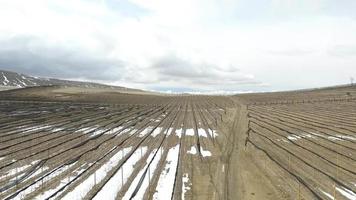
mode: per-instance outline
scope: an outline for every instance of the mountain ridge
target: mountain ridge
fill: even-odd
[[[4,70],[0,69],[0,86],[5,87],[24,88],[28,87],[45,86],[50,86],[54,85],[63,86],[82,87],[87,88],[100,88],[107,89],[107,88],[124,90],[141,91],[143,90],[129,88],[118,86],[107,85],[98,83],[81,81],[74,81],[61,79],[51,78],[47,78],[32,76],[20,73]]]

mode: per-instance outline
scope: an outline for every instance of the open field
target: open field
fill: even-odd
[[[70,89],[51,87],[44,87],[2,92],[0,99],[0,199],[232,199],[356,199],[356,110],[355,87],[343,87],[320,90],[228,96],[169,96],[146,94],[127,94],[107,92],[97,92],[77,93]]]

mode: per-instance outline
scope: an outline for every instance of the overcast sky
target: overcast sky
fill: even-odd
[[[356,0],[174,0],[14,0],[0,0],[0,68],[37,76],[63,78],[77,80],[87,80],[136,88],[165,91],[273,91],[325,86],[348,83],[351,76],[356,77]]]

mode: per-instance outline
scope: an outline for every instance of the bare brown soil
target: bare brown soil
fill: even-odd
[[[0,199],[68,199],[73,194],[80,194],[83,199],[93,199],[109,195],[106,199],[274,199],[351,199],[356,192],[356,133],[356,102],[353,96],[354,87],[308,91],[227,96],[170,96],[150,94],[129,94],[116,91],[96,90],[81,90],[52,86],[0,92]]]

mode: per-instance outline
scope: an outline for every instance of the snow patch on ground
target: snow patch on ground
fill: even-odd
[[[112,200],[116,199],[116,197],[121,188],[126,182],[127,180],[131,175],[134,169],[135,164],[141,159],[142,155],[144,155],[147,150],[147,147],[140,147],[140,148],[136,150],[114,175],[104,186],[99,192],[93,199],[94,200],[101,200],[103,199],[108,200]]]
[[[150,187],[151,185],[151,180],[154,175],[154,171],[155,172],[159,162],[161,158],[161,153],[157,153],[152,162],[150,166],[148,166],[149,168],[146,174],[145,175],[143,182],[137,193],[133,199],[135,199],[139,200],[144,199],[144,195],[147,189],[150,189],[151,192],[154,189]],[[159,151],[161,151],[160,148]]]
[[[60,181],[59,185],[57,185],[57,187],[48,190],[35,197],[34,199],[40,200],[42,199],[46,199],[56,192],[57,191],[62,187],[68,183],[71,179],[75,178],[75,176],[71,176],[66,178],[65,178]],[[68,168],[72,167],[75,163],[71,164],[66,167],[61,169],[56,172],[56,175],[58,175],[62,173],[68,169]]]
[[[183,131],[183,130],[181,127],[180,129],[176,129],[175,131],[176,137],[177,135],[180,139],[181,138]]]
[[[162,127],[158,127],[152,132],[151,136],[156,137],[157,135],[161,133],[162,129]]]
[[[313,135],[315,135],[329,140],[336,141],[342,141],[346,139],[351,140],[355,140],[356,142],[356,137],[344,135],[336,134],[334,136],[330,136],[317,133],[313,132],[309,132]]]
[[[203,128],[199,128],[198,131],[198,135],[201,137],[208,137],[204,129]]]
[[[72,164],[66,168],[63,168],[65,167],[56,170],[49,176],[48,176],[41,181],[42,180],[37,179],[37,182],[18,194],[14,199],[16,199],[20,200],[25,199],[24,197],[29,194],[33,192],[35,190],[39,188],[44,184],[56,177],[58,176],[66,170],[71,166],[75,164],[74,162],[73,164]],[[34,174],[30,177],[31,178],[32,176],[36,176],[35,174],[43,173],[41,172],[44,171],[48,169],[47,167],[44,169],[40,169]],[[49,193],[46,193],[46,196],[50,196]],[[44,198],[39,198],[35,197],[35,199],[42,199]],[[45,192],[39,195],[40,196],[45,194],[45,193]]]
[[[2,180],[10,176],[11,176],[22,173],[22,172],[26,170],[30,167],[34,165],[40,161],[38,160],[31,162],[30,164],[15,168],[11,169],[12,170],[7,171],[5,175],[0,176],[0,180]],[[16,178],[17,177],[12,178],[15,180]]]
[[[205,150],[201,147],[200,146],[200,151],[203,157],[208,157],[212,155],[210,151],[209,150]],[[197,150],[195,146],[191,146],[190,150],[187,151],[188,155],[189,154],[195,155],[197,152]]]
[[[167,136],[171,135],[173,131],[173,128],[169,128],[166,133]]]
[[[5,76],[3,72],[2,73],[4,79],[3,83],[6,87],[8,85],[9,81],[6,76]]]
[[[24,130],[22,133],[26,133],[36,131],[45,129],[53,127],[49,125],[37,125],[39,126],[35,126],[29,127],[25,129]]]
[[[92,137],[103,133],[106,134],[115,134],[123,129],[121,126],[110,129],[102,128],[101,129],[99,125],[94,125],[96,126],[86,127],[82,128],[75,131],[77,134],[77,132],[81,132],[85,134],[91,133],[90,137]]]
[[[50,131],[55,133],[63,130],[64,130],[64,128],[55,128]]]
[[[276,141],[280,142],[284,142],[289,143],[289,141],[283,138],[284,139],[276,139]]]
[[[97,125],[92,127],[87,127],[76,130],[75,133],[81,132],[85,134],[86,134],[100,127]]]
[[[186,135],[189,136],[194,136],[195,135],[194,130],[195,129],[186,129]]]
[[[150,126],[146,128],[139,133],[138,137],[143,137],[153,130],[153,127]]]
[[[340,188],[336,187],[336,190],[342,194],[342,195],[350,200],[356,200],[356,194],[353,192],[345,188]]]
[[[132,182],[129,188],[125,194],[122,200],[141,199],[145,191],[141,192],[142,188],[144,188],[148,186],[148,182],[146,180],[144,180],[140,188],[135,197],[131,198],[132,195],[141,179],[141,178],[146,170],[147,166],[148,168],[149,163],[153,158],[155,154],[158,149],[153,149],[155,150],[152,150],[147,160],[146,159],[146,164],[139,172],[135,178]],[[153,172],[156,166],[155,166],[158,162],[153,161],[150,171],[152,171]],[[156,157],[160,157],[160,156],[159,152],[156,156]],[[148,173],[147,171],[146,177],[145,175],[144,179],[146,179]],[[141,198],[139,198],[140,196]],[[159,162],[159,159],[158,160]]]
[[[299,135],[293,134],[286,137],[290,140],[298,141],[297,140],[304,138],[314,138],[316,137],[310,134],[301,134]]]
[[[355,142],[356,138],[356,137],[343,135],[335,135],[335,137],[339,138],[341,140],[347,139],[350,140],[354,140]]]
[[[210,151],[208,150],[204,150],[201,146],[200,151],[203,157],[210,157],[212,155]]]
[[[319,189],[323,194],[329,198],[329,199],[334,200],[334,197],[330,194],[320,189]]]
[[[45,171],[49,169],[50,168],[46,166],[44,167],[43,167],[36,171],[35,173],[31,174],[31,176],[30,176],[25,179],[28,180],[34,177],[35,177]],[[50,177],[52,177],[51,175]]]
[[[105,134],[114,134],[118,132],[124,128],[121,126],[117,127],[114,128],[109,130],[110,131],[105,132]]]
[[[196,146],[192,146],[190,150],[187,151],[187,153],[194,155],[198,152],[197,151],[195,147]]]
[[[191,185],[193,184],[189,183],[189,177],[187,173],[185,173],[182,178],[182,193],[183,191],[182,196],[182,200],[185,200],[185,193],[191,189]]]
[[[344,140],[340,138],[335,136],[328,136],[327,139],[335,141],[341,141]]]
[[[79,200],[87,194],[96,183],[98,183],[104,179],[109,171],[114,167],[118,165],[119,163],[126,155],[132,148],[133,147],[129,147],[121,150],[111,157],[109,161],[108,161],[92,174],[85,180],[73,190],[65,195],[62,200]]]
[[[209,129],[209,134],[210,134],[212,138],[216,138],[218,135],[217,131],[215,130]]]
[[[137,129],[133,129],[128,132],[128,133],[130,136],[134,134],[139,130]]]
[[[16,78],[17,81],[22,84],[22,86],[26,87],[27,85],[25,82],[20,80],[21,79]]]
[[[297,135],[290,135],[292,136],[288,136],[286,137],[290,140],[298,140],[302,138],[303,137],[301,137]]]
[[[176,146],[170,149],[167,155],[165,167],[161,173],[156,189],[156,191],[153,196],[153,199],[155,200],[172,199],[172,194],[175,178],[176,170],[178,162],[179,150],[179,145],[176,145]]]

